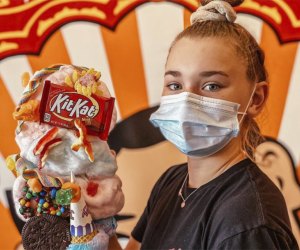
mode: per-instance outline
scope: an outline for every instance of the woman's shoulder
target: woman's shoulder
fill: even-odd
[[[235,199],[236,197],[248,199],[252,195],[257,201],[261,201],[265,198],[269,198],[270,195],[274,196],[278,196],[279,199],[283,199],[282,194],[278,188],[273,182],[257,165],[249,159],[244,159],[232,167],[223,174],[222,175],[217,183],[221,188],[224,188],[225,193],[228,192],[228,199]],[[259,195],[260,199],[258,197]]]
[[[226,232],[231,235],[261,227],[265,227],[279,232],[279,231],[283,232],[290,227],[290,225],[285,201],[281,192],[271,180],[261,171],[257,165],[249,160],[245,160],[240,166],[235,169],[231,170],[232,172],[224,182],[222,186],[223,190],[223,197],[219,199],[217,208],[214,212],[213,218],[216,223],[216,228],[225,227]],[[218,225],[221,220],[222,224]]]
[[[220,186],[223,190],[224,196],[222,200],[223,204],[227,204],[230,208],[230,211],[234,206],[237,209],[248,208],[246,207],[256,206],[256,209],[250,211],[260,214],[262,210],[269,209],[271,203],[272,207],[278,207],[281,209],[285,209],[285,203],[284,198],[281,192],[278,188],[266,174],[253,162],[248,159],[246,159],[235,166],[231,169],[228,170],[231,171],[226,178],[224,178]],[[277,206],[272,206],[275,204],[271,201],[276,201]]]

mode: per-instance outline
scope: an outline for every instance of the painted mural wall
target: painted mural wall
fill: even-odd
[[[159,104],[163,80],[164,66],[169,46],[176,34],[189,24],[190,13],[199,5],[197,0],[152,1],[136,0],[58,1],[7,1],[1,0],[0,8],[0,127],[0,249],[13,249],[20,241],[19,233],[10,214],[5,191],[11,189],[14,177],[5,166],[5,158],[9,155],[19,152],[13,137],[16,123],[12,118],[12,112],[23,91],[21,80],[23,72],[33,73],[37,70],[55,63],[62,63],[88,66],[101,71],[103,81],[108,84],[111,94],[115,96],[120,128],[124,124],[139,124],[141,128],[126,139],[133,142],[144,131],[141,120],[147,120],[148,110]],[[299,182],[300,148],[300,45],[300,1],[276,0],[272,1],[246,0],[239,10],[237,22],[246,27],[254,36],[266,53],[266,61],[271,89],[266,111],[258,118],[263,134],[279,141],[271,140],[260,146],[262,168],[274,181],[285,195],[294,232],[300,241],[300,186]],[[117,173],[122,179],[126,202],[120,215],[134,218],[119,221],[118,232],[128,235],[142,212],[152,187],[157,178],[170,166],[185,161],[185,157],[166,141],[158,140],[148,145],[131,144],[124,141],[122,147],[118,148],[118,161],[119,169]]]

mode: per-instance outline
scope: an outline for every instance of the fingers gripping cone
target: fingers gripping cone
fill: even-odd
[[[97,233],[97,231],[93,224],[91,215],[89,213],[87,209],[87,206],[84,199],[82,195],[81,195],[80,199],[76,202],[71,201],[70,208],[70,228],[72,239],[71,243],[74,244],[83,244],[92,241],[92,240]],[[73,183],[75,182],[75,178],[73,173],[71,171],[71,182]]]

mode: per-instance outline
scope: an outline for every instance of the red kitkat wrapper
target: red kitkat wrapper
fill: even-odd
[[[107,140],[109,130],[114,106],[114,97],[107,98],[94,95],[90,96],[86,96],[78,93],[72,88],[51,83],[50,81],[45,81],[40,108],[40,122],[50,124],[54,126],[70,129],[75,129],[74,120],[76,119],[80,119],[85,123],[88,134],[97,136],[103,140]]]

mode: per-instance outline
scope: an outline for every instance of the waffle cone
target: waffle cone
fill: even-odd
[[[73,244],[81,244],[89,242],[94,238],[97,233],[98,232],[94,231],[92,233],[82,236],[73,236],[71,242]]]

